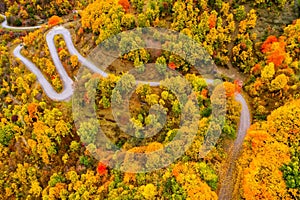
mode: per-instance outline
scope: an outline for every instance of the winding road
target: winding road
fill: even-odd
[[[62,26],[58,26],[49,31],[46,37],[46,41],[49,48],[52,59],[61,78],[63,83],[63,88],[62,92],[58,93],[54,90],[50,83],[47,80],[39,69],[29,60],[23,56],[22,57],[21,51],[23,47],[22,44],[18,45],[13,52],[14,56],[20,59],[31,72],[35,74],[37,78],[48,97],[53,100],[60,101],[68,99],[73,95],[73,80],[69,77],[60,60],[54,42],[54,37],[57,35],[62,35],[66,43],[68,50],[71,55],[75,55],[78,57],[78,61],[84,66],[85,66],[94,72],[99,74],[104,77],[108,77],[108,74],[97,67],[91,62],[82,56],[77,50],[74,46],[72,41],[70,32]],[[149,84],[151,86],[157,86],[160,84],[157,82],[136,81],[139,83]]]
[[[79,62],[80,62],[94,72],[99,74],[104,77],[108,77],[108,74],[97,67],[81,55],[74,46],[72,41],[70,32],[62,26],[58,26],[50,30],[46,36],[47,45],[48,45],[52,59],[61,78],[63,83],[63,89],[61,93],[57,93],[50,84],[39,69],[28,59],[22,56],[21,52],[23,45],[21,44],[16,47],[13,52],[14,56],[22,61],[29,70],[36,75],[37,79],[41,85],[47,96],[53,100],[60,101],[68,99],[72,96],[74,91],[73,86],[73,80],[69,77],[60,60],[53,40],[55,35],[62,35],[66,43],[68,49],[71,55],[77,55]],[[234,186],[233,178],[234,176],[235,162],[238,158],[247,129],[250,127],[250,114],[248,106],[246,101],[241,94],[237,93],[235,96],[236,100],[241,103],[242,107],[238,132],[237,137],[234,143],[233,149],[228,158],[230,162],[227,172],[224,179],[221,184],[219,195],[219,200],[228,200],[232,199],[232,195]],[[32,30],[40,28],[42,26],[24,27],[13,27],[8,25],[5,15],[0,15],[5,17],[5,21],[0,25],[4,28],[15,30]],[[141,83],[148,84],[151,86],[158,86],[160,82],[155,82],[137,81],[137,83]],[[210,84],[213,80],[205,80]]]
[[[0,15],[0,16],[4,18],[5,19],[1,24],[2,27],[7,29],[16,30],[20,30],[18,31],[25,30],[32,30],[41,28],[41,26],[37,26],[21,27],[16,27],[8,25],[7,18],[5,15],[1,14]]]
[[[250,112],[246,101],[242,95],[238,93],[235,96],[235,100],[241,103],[242,107],[240,117],[239,127],[238,130],[237,137],[233,145],[232,151],[229,153],[228,157],[229,165],[226,171],[225,177],[222,181],[221,179],[221,184],[219,194],[219,200],[229,200],[233,199],[234,185],[236,184],[232,181],[236,180],[234,171],[236,168],[236,160],[238,159],[240,151],[241,151],[243,142],[246,134],[251,124],[250,117]]]

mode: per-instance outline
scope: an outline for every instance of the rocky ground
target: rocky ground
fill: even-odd
[[[268,35],[276,35],[281,32],[286,25],[290,24],[296,19],[300,16],[299,4],[296,0],[294,5],[287,4],[282,10],[273,10],[272,8],[266,9],[257,9],[258,16],[257,25],[255,32],[256,32],[258,37],[256,38],[259,40],[263,39]]]

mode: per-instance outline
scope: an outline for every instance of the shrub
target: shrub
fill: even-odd
[[[48,180],[48,184],[50,187],[54,187],[57,183],[61,183],[65,181],[65,178],[60,174],[62,173],[54,173],[50,178],[49,182]]]
[[[11,126],[9,125],[1,126],[3,124],[0,124],[0,142],[3,145],[8,146],[8,145],[10,141],[14,136],[14,133]]]
[[[167,66],[166,63],[166,59],[162,56],[158,58],[157,59],[155,65],[156,68],[159,73],[163,75],[166,73]]]
[[[234,14],[236,20],[239,21],[240,21],[244,20],[246,16],[246,12],[244,6],[237,6],[239,7],[235,9],[234,12],[235,16]]]

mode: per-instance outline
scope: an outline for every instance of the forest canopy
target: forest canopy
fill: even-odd
[[[221,198],[254,200],[259,199],[299,199],[300,178],[299,169],[300,151],[299,147],[300,111],[300,34],[299,3],[291,0],[234,0],[230,1],[220,0],[201,1],[187,0],[77,0],[4,0],[0,5],[0,12],[6,16],[8,27],[0,27],[0,199],[199,199],[208,200]],[[181,34],[181,38],[172,43],[173,35],[153,34],[146,38],[134,33],[113,43],[106,43],[107,39],[127,31],[144,32],[146,27],[162,28]],[[51,99],[42,83],[47,81],[52,93],[64,91],[67,85],[61,74],[62,70],[72,83],[72,90],[76,91],[71,98],[61,101]],[[94,51],[103,46],[117,48],[120,53],[109,66],[104,66]],[[87,69],[84,58],[97,63],[98,70],[106,71],[106,77]],[[66,35],[54,35],[52,48],[46,36],[58,27],[66,31]],[[136,84],[144,76],[153,82],[165,78],[159,85]],[[164,157],[156,154],[143,160],[134,159],[141,154],[146,155],[164,149]],[[120,170],[117,162],[121,158],[130,168],[130,172]],[[186,40],[191,40],[203,48],[198,55],[199,49],[192,48]],[[15,48],[21,48],[20,53],[28,62],[16,57]],[[200,74],[196,64],[203,66],[209,74]],[[115,55],[108,51],[100,58],[111,59]],[[59,69],[53,58],[54,53],[64,69]],[[30,62],[41,72],[37,75],[29,67]],[[140,48],[133,51],[127,49],[147,45],[158,48]],[[248,119],[252,123],[247,131],[242,130]],[[69,38],[78,53],[70,50]],[[147,168],[156,170],[141,172],[140,168]],[[159,168],[174,157],[174,162]],[[42,25],[36,31],[29,26]],[[197,120],[194,124],[187,123],[188,119]],[[190,138],[190,134],[195,126],[195,134]],[[123,106],[129,109],[127,113],[122,111]],[[0,15],[1,22],[6,19]],[[110,153],[117,149],[118,153]]]

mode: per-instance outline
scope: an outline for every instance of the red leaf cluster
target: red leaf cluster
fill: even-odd
[[[276,36],[270,35],[272,36],[269,36],[263,44],[262,43],[261,50],[264,54],[265,53],[270,51],[273,43],[276,42],[278,42],[278,38],[277,40]]]
[[[168,67],[173,70],[175,70],[177,67],[174,62],[170,62],[172,63],[169,63]]]
[[[108,173],[107,168],[108,167],[101,162],[99,162],[97,167],[97,171],[100,175],[104,175]]]
[[[122,6],[125,11],[127,12],[130,7],[130,4],[128,0],[119,0],[118,3],[118,4]]]

